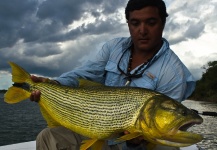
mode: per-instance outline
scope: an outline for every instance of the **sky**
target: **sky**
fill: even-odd
[[[10,61],[14,62],[21,66],[31,74],[53,78],[58,76],[65,72],[69,71],[78,66],[95,55],[105,42],[117,37],[128,37],[129,33],[124,14],[124,10],[128,0],[37,0],[0,0],[0,89],[6,89],[11,86],[11,69],[8,63]],[[206,62],[217,60],[217,0],[164,0],[166,4],[169,16],[164,31],[163,37],[169,41],[171,49],[176,53],[197,80],[201,78],[203,71],[202,67],[208,63]]]

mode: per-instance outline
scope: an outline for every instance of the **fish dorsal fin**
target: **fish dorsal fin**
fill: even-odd
[[[85,79],[78,79],[79,83],[79,87],[88,87],[101,86],[105,86],[103,84],[96,82]]]
[[[62,126],[54,120],[51,116],[52,115],[48,115],[50,114],[46,111],[46,108],[45,110],[43,106],[40,102],[39,100],[39,102],[41,106],[40,108],[42,115],[47,122],[48,126],[49,127],[53,127]]]

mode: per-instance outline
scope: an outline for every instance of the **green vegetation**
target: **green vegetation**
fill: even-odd
[[[211,61],[213,62],[208,62],[207,65],[206,65],[202,67],[205,71],[203,74],[201,79],[196,82],[196,88],[194,92],[190,98],[191,99],[203,101],[208,101],[217,102],[217,61]]]

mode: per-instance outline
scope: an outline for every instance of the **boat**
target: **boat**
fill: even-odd
[[[28,141],[30,142],[26,142],[14,144],[2,146],[0,146],[0,150],[36,150],[36,141]]]
[[[36,150],[36,141],[28,141],[30,142],[26,142],[14,144],[2,146],[0,146],[0,150]],[[187,147],[180,148],[180,150],[205,150],[201,148],[195,144]]]

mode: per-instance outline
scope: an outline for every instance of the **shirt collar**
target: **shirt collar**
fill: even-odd
[[[150,63],[151,63],[157,59],[163,54],[167,51],[168,51],[169,47],[169,45],[168,41],[164,38],[163,39],[162,37],[163,43],[160,49],[155,55],[153,58]]]
[[[164,53],[169,49],[169,45],[168,41],[164,38],[162,38],[163,42],[163,44],[160,49],[155,55],[149,63],[151,64],[155,61]],[[125,42],[124,42],[122,46],[124,51],[128,49],[129,50],[130,50],[130,46],[133,44],[132,39],[130,36],[129,38],[127,38]]]

